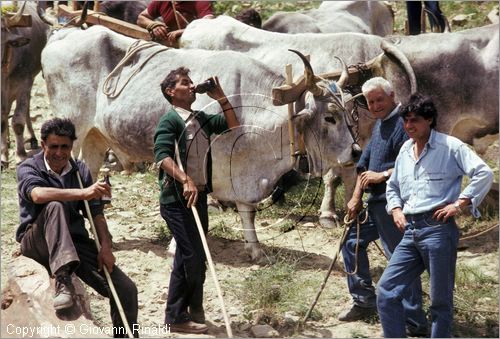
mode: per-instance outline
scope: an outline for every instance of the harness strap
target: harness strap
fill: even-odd
[[[110,98],[115,98],[120,95],[122,91],[126,86],[131,79],[140,71],[145,64],[157,54],[164,51],[168,50],[170,48],[164,46],[151,54],[146,58],[143,62],[136,66],[136,69],[132,73],[125,81],[122,86],[118,90],[118,80],[113,84],[110,85],[110,83],[114,78],[118,79],[122,69],[126,64],[130,62],[135,55],[140,51],[151,47],[160,46],[154,42],[150,42],[142,40],[138,40],[130,45],[125,55],[119,63],[115,67],[106,78],[103,87],[103,94]]]

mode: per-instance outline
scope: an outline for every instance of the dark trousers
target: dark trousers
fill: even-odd
[[[409,35],[417,35],[421,33],[421,1],[406,1],[407,8],[409,31]],[[440,27],[439,28],[440,32],[443,32],[445,28],[445,22],[441,11],[439,7],[439,1],[424,1],[425,8],[430,11],[433,15],[429,15],[429,20],[431,25],[431,29],[436,26]]]
[[[21,241],[21,251],[24,256],[31,258],[46,267],[48,271],[54,273],[63,265],[71,265],[74,269],[74,273],[83,281],[103,296],[110,299],[110,311],[113,325],[115,329],[121,329],[114,337],[126,337],[119,311],[113,299],[103,272],[98,272],[97,263],[98,252],[95,242],[87,236],[77,235],[72,235],[70,231],[71,226],[67,210],[61,202],[54,201],[47,204],[44,208],[35,222],[28,228]],[[130,328],[133,329],[133,324],[137,324],[138,304],[136,284],[115,265],[110,275],[121,303]],[[137,333],[133,335],[137,337]]]
[[[197,226],[191,209],[187,209],[185,201],[168,204],[161,204],[160,211],[169,228],[172,233],[177,245],[174,260],[173,269],[171,274],[165,316],[165,323],[169,324],[182,323],[190,320],[187,308],[198,308],[202,307],[203,299],[203,286],[205,279],[206,266],[205,264],[206,258]],[[196,206],[205,234],[208,232],[208,228],[207,196],[205,192],[200,192]]]

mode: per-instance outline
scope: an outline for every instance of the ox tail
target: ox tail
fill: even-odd
[[[414,71],[406,55],[393,44],[385,40],[382,40],[381,47],[384,52],[398,60],[403,67],[405,71],[408,76],[410,83],[411,94],[417,93],[417,85],[416,76]]]

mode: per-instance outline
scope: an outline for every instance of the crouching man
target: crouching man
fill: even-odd
[[[110,299],[111,315],[115,337],[127,337],[126,331],[102,269],[103,265],[107,268],[123,307],[130,329],[137,323],[138,304],[137,299],[137,289],[133,281],[115,265],[115,258],[111,249],[112,244],[100,198],[106,195],[111,196],[111,187],[102,181],[94,184],[88,168],[83,162],[72,160],[71,155],[73,142],[76,138],[74,124],[68,119],[55,118],[44,123],[41,129],[41,145],[43,151],[22,163],[17,169],[18,190],[20,209],[20,224],[16,233],[16,240],[21,243],[21,251],[24,256],[31,258],[46,267],[49,273],[56,277],[56,293],[54,299],[54,309],[63,310],[73,306],[74,289],[70,275],[74,272],[78,277],[102,295]],[[85,226],[84,217],[93,219],[101,246],[98,252],[94,239],[90,239]],[[91,216],[87,216],[83,200],[89,200]],[[80,188],[78,177],[79,172],[84,188]]]

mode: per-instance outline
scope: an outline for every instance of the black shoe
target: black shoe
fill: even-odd
[[[407,336],[412,337],[420,337],[424,338],[428,337],[428,331],[427,327],[418,327],[411,325],[408,324],[406,327],[406,332]]]
[[[376,314],[377,312],[376,308],[374,307],[365,308],[355,305],[353,305],[353,307],[349,309],[344,311],[339,315],[338,319],[341,321],[349,322],[354,321],[363,320],[368,318]]]
[[[56,272],[55,277],[56,281],[55,288],[55,296],[53,302],[54,309],[59,310],[68,308],[73,306],[74,287],[72,283],[70,268],[69,266],[63,266]]]
[[[200,307],[189,307],[189,314],[192,321],[199,324],[205,324],[205,315],[203,307],[202,306]]]

